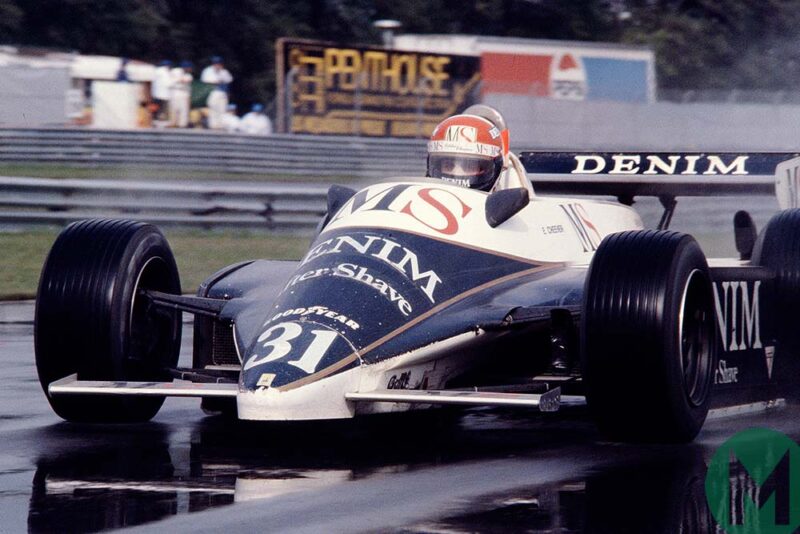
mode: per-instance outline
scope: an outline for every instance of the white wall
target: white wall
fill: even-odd
[[[132,129],[137,127],[139,103],[142,91],[140,85],[135,83],[103,81],[92,81],[93,115],[92,126],[98,128],[123,129]]]
[[[0,66],[0,127],[38,127],[50,125],[63,125],[66,121],[66,92],[70,85],[69,73],[67,67],[38,68],[16,65]]]
[[[750,151],[800,151],[800,106],[760,104],[695,103],[683,104],[666,102],[649,104],[589,101],[583,102],[565,101],[510,95],[489,95],[484,102],[496,107],[504,114],[510,129],[511,147],[515,150],[529,149],[632,150],[674,151],[687,150]]]

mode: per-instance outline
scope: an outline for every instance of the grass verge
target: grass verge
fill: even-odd
[[[236,232],[232,231],[206,232],[191,230],[173,230],[165,232],[175,254],[184,292],[190,292],[197,288],[200,282],[220,268],[242,260],[257,258],[278,259],[299,259],[306,251],[310,242],[309,237],[267,235],[254,232]],[[4,251],[0,258],[0,299],[34,298],[40,272],[47,254],[58,233],[56,230],[37,230],[20,233],[0,233],[0,250]],[[731,237],[713,234],[697,234],[697,238],[708,257],[736,257]]]
[[[310,241],[309,237],[268,235],[252,232],[208,232],[175,230],[165,232],[175,255],[181,277],[183,292],[191,292],[197,288],[200,282],[220,268],[238,261],[257,258],[280,259],[299,259],[306,251]],[[57,230],[37,230],[23,233],[0,233],[0,250],[4,251],[0,259],[0,300],[33,298],[36,292],[39,276],[47,254],[58,234]]]

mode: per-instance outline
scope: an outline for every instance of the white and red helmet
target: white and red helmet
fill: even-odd
[[[508,151],[508,130],[477,114],[467,113],[446,118],[435,128],[428,144],[428,176],[440,179],[466,187],[487,191],[491,189],[503,169]]]

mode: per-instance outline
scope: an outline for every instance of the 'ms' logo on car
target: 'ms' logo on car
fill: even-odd
[[[374,188],[365,189],[354,195],[331,222],[338,220],[347,215],[365,211],[389,211],[408,215],[435,232],[445,235],[453,235],[459,231],[459,221],[464,219],[473,209],[450,190],[436,187],[424,187],[411,190],[411,194],[400,199],[401,194],[413,186],[409,184],[399,184],[375,192]]]

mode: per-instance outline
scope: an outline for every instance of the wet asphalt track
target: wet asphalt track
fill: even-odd
[[[204,417],[196,400],[170,399],[152,423],[132,426],[96,427],[66,424],[53,414],[40,390],[33,365],[32,326],[0,324],[0,532],[94,531],[135,526],[172,532],[268,531],[295,532],[503,532],[512,531],[547,532],[703,532],[714,528],[705,503],[703,484],[705,468],[716,447],[736,431],[755,425],[772,427],[800,440],[800,408],[791,407],[765,415],[709,422],[695,443],[687,446],[631,446],[602,442],[583,413],[543,417],[520,411],[472,410],[459,415],[440,414],[383,419],[362,425],[251,425]]]

